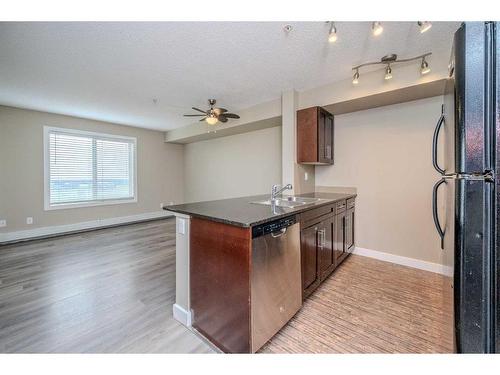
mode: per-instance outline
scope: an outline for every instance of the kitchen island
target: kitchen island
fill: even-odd
[[[354,214],[354,194],[331,193],[310,193],[281,199],[279,204],[268,204],[269,196],[265,195],[177,205],[165,208],[176,214],[176,303],[174,307],[174,317],[184,324],[193,328],[224,352],[244,353],[255,352],[291,318],[301,306],[302,300],[320,284],[348,254],[350,248],[345,244],[348,205]],[[353,213],[350,228],[353,234]],[[355,238],[352,233],[352,247]],[[340,221],[335,219],[338,213]]]

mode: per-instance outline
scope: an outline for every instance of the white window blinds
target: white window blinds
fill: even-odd
[[[46,144],[46,167],[48,171],[46,175],[46,186],[49,190],[46,194],[46,202],[50,208],[69,205],[73,206],[77,205],[81,206],[99,204],[106,204],[112,201],[124,201],[135,200],[135,150],[136,142],[135,138],[123,137],[65,129],[53,128],[46,128],[45,140]]]

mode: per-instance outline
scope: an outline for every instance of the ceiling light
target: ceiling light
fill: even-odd
[[[424,75],[430,72],[431,70],[429,66],[424,57],[423,59],[422,57],[421,70],[421,74]]]
[[[216,116],[212,115],[208,115],[210,116],[207,116],[205,120],[209,125],[213,125],[217,124],[218,120]]]
[[[356,85],[359,83],[359,72],[356,68],[356,72],[354,73],[352,82],[355,86]]]
[[[419,21],[417,22],[420,29],[420,33],[424,33],[429,30],[432,26],[431,22],[427,21]]]
[[[337,30],[333,21],[330,21],[331,23],[330,29],[328,37],[328,41],[331,43],[333,43],[337,41]]]
[[[383,32],[383,28],[380,22],[376,21],[372,23],[372,31],[374,36],[378,36],[379,35]]]
[[[427,53],[420,55],[404,59],[398,58],[397,54],[388,54],[382,57],[379,61],[375,61],[363,63],[352,67],[352,71],[354,71],[353,79],[352,81],[354,85],[358,84],[359,80],[359,70],[364,67],[368,66],[379,65],[383,65],[385,68],[385,80],[392,79],[392,71],[391,66],[394,64],[404,63],[414,61],[421,60],[421,74],[426,74],[430,72],[430,68],[428,62],[427,64],[426,58],[432,54],[431,52],[427,52]]]
[[[385,72],[384,80],[388,80],[392,79],[392,71],[390,67],[390,65],[387,65]]]

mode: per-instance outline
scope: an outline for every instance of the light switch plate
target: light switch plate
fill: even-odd
[[[1,220],[0,221],[0,227],[6,227],[7,225],[7,221],[3,219]]]
[[[27,217],[26,220],[26,224],[31,225],[33,224],[33,217]]]
[[[304,175],[304,180],[307,181],[308,181],[308,174],[306,171]]]

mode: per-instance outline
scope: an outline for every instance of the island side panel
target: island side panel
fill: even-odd
[[[250,287],[251,229],[239,227],[192,217],[190,229],[190,291],[191,307],[193,314],[193,327],[226,353],[247,353],[251,351],[250,318]]]

